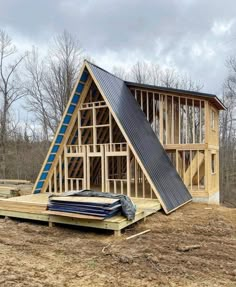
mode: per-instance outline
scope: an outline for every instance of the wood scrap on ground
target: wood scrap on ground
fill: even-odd
[[[126,238],[126,240],[130,240],[131,239],[139,236],[149,232],[152,230],[149,229],[144,231],[143,231],[139,233],[133,235]]]
[[[187,252],[195,249],[200,249],[201,247],[202,246],[197,244],[195,245],[182,246],[178,246],[177,249],[176,247],[177,251],[183,252]]]

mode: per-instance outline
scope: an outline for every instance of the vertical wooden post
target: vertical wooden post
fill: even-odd
[[[185,142],[187,145],[188,141],[188,111],[187,98],[185,98],[185,104],[186,118],[185,129],[186,127],[185,136]]]
[[[105,149],[104,145],[101,145],[101,155],[102,153],[101,160],[101,169],[102,185],[102,191],[105,192]]]
[[[109,112],[109,139],[110,145],[113,141],[113,134],[112,131],[113,133],[112,128],[112,116],[110,110]]]
[[[62,159],[60,154],[59,159],[59,190],[61,194],[62,192]]]
[[[199,142],[202,143],[202,101],[199,101],[200,105],[199,108],[200,106],[200,124],[199,125],[200,129],[199,134],[200,132],[199,138]]]
[[[58,192],[57,187],[57,177],[56,164],[54,167],[54,192]]]
[[[193,121],[192,126],[193,140],[194,145],[195,143],[195,108],[194,101],[192,98],[192,123]]]
[[[108,174],[108,157],[105,152],[105,166],[104,164],[105,170],[105,192],[108,192],[108,188],[109,190],[108,186],[109,182],[108,181],[109,172]]]
[[[127,195],[130,196],[131,196],[131,180],[130,165],[130,149],[128,145],[127,147]]]
[[[87,185],[87,151],[86,146],[83,146],[82,150],[83,154],[83,185],[82,185],[84,189],[88,188]]]
[[[116,195],[117,191],[117,183],[115,179],[114,181],[114,192]]]
[[[204,105],[205,119],[205,143],[208,144],[209,144],[209,132],[210,128],[209,130],[210,125],[209,112],[209,105],[207,101],[204,101]]]
[[[90,146],[86,146],[87,150],[86,152],[87,156],[86,155],[87,159],[86,166],[87,171],[86,176],[87,174],[87,184],[86,184],[88,189],[90,189],[90,164],[89,149],[88,151],[89,147]]]
[[[174,98],[172,95],[172,103],[171,101],[172,105],[172,114],[171,117],[172,115],[171,120],[171,144],[174,144]]]
[[[81,112],[79,109],[78,114],[78,141],[79,147],[82,143],[81,128]]]
[[[143,171],[142,172],[142,186],[143,198],[145,198],[145,177]]]
[[[164,95],[165,103],[165,144],[168,144],[169,142],[169,132],[168,128],[169,130],[168,116],[168,112],[167,97],[168,99],[167,95]]]
[[[138,197],[138,164],[136,158],[134,158],[135,160],[135,167],[134,165],[135,171],[135,197]]]
[[[200,184],[199,179],[200,181],[199,171],[200,167],[199,162],[199,150],[197,150],[197,165],[198,167],[197,172],[197,176],[198,188],[198,192],[200,188]]]
[[[49,182],[49,193],[52,193],[52,186],[51,181],[52,179],[50,177]]]
[[[153,112],[153,129],[156,135],[156,112],[155,107],[156,109],[155,104],[155,95],[156,94],[152,93],[153,97],[152,96],[153,100],[153,108],[152,106]]]
[[[160,134],[160,141],[163,145],[163,95],[160,94],[159,109],[160,113],[159,111],[160,120],[159,118],[160,128],[160,132],[159,130]]]
[[[123,181],[124,180],[120,180],[121,190],[121,194],[124,194]]]
[[[183,151],[183,179],[185,184],[186,182],[186,178],[185,165],[185,157],[186,159],[185,155],[185,151]]]
[[[190,150],[190,189],[192,192],[192,180],[193,176],[192,171],[193,158],[192,153],[194,151]]]
[[[209,158],[209,154],[208,150],[206,150],[204,151],[205,165],[205,180],[204,184],[205,186],[205,191],[209,192],[209,176],[210,172],[208,171],[210,171]]]
[[[179,159],[178,148],[176,151],[176,169],[179,174]]]
[[[93,140],[94,150],[95,150],[97,142],[97,138],[96,123],[96,110],[94,104],[93,105],[92,113],[93,115]]]
[[[179,144],[181,144],[181,128],[183,132],[183,126],[181,127],[181,108],[180,97],[178,97],[179,111]]]
[[[65,192],[69,191],[68,190],[68,161],[67,154],[66,145],[64,148],[64,169],[65,175],[64,180],[65,188]]]

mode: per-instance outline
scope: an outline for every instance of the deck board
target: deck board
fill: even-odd
[[[134,220],[128,221],[124,216],[118,215],[108,218],[104,220],[98,220],[85,215],[83,216],[78,216],[78,214],[67,213],[66,215],[59,212],[56,214],[51,214],[46,210],[48,199],[49,194],[44,193],[40,194],[34,194],[22,196],[17,197],[8,199],[0,199],[0,216],[5,216],[17,218],[29,219],[49,222],[75,225],[79,226],[90,227],[113,230],[115,231],[120,230],[156,212],[161,209],[160,202],[156,199],[151,199],[131,198],[135,205],[137,209]]]

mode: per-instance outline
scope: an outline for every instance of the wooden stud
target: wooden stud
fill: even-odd
[[[157,131],[156,126],[156,112],[155,108],[156,110],[155,103],[155,95],[156,94],[152,93],[153,107],[153,126],[155,134],[156,134]]]
[[[135,197],[138,197],[138,164],[136,159],[135,157],[135,162],[134,160],[135,166],[134,165],[135,172]]]
[[[200,139],[200,143],[202,143],[202,101],[200,101],[200,124],[199,122],[200,129],[199,133],[200,133],[199,137]]]
[[[89,150],[89,146],[86,146],[86,154],[87,152],[86,161],[87,159],[86,166],[87,170],[86,175],[87,178],[86,183],[87,189],[90,189],[90,163]]]
[[[160,93],[159,110],[160,110],[159,114],[160,118],[159,120],[160,128],[159,133],[160,133],[159,135],[160,141],[163,145],[163,97]]]
[[[54,192],[58,193],[56,192],[58,192],[57,187],[57,170],[55,165],[54,170]]]
[[[128,146],[127,151],[128,153],[126,161],[127,161],[127,194],[130,198],[131,194],[131,177],[130,162],[130,149]]]
[[[179,144],[181,144],[182,143],[181,138],[181,128],[182,126],[182,132],[184,128],[184,125],[181,126],[181,107],[180,98],[179,99]],[[183,132],[182,133],[183,135]]]
[[[197,172],[197,177],[198,187],[198,191],[200,188],[200,184],[199,171],[200,167],[199,162],[199,149],[197,152],[197,163],[198,167]]]
[[[190,150],[190,188],[192,192],[192,181],[193,177],[192,168],[192,158],[193,160],[192,153],[194,151]]]
[[[81,128],[81,112],[82,111],[78,110],[78,144],[81,145],[82,143]]]
[[[168,133],[169,124],[168,121],[168,113],[167,108],[168,110],[167,103],[167,97],[165,94],[164,96],[165,112],[165,142],[167,145],[169,140]]]
[[[68,190],[68,159],[66,155],[67,155],[67,151],[65,146],[64,148],[64,170],[65,174],[64,176],[65,192],[69,191]]]
[[[192,100],[192,126],[193,140],[193,144],[195,144],[195,109],[194,100]]]
[[[61,194],[62,192],[62,157],[60,154],[59,159],[59,190]]]
[[[171,100],[172,107],[171,122],[171,143],[174,144],[174,98],[173,96],[171,97],[172,101]]]
[[[185,111],[186,115],[185,120],[185,142],[187,145],[188,141],[188,109],[187,98],[185,98]]]
[[[104,146],[105,145],[101,146],[101,154],[102,152],[101,161],[101,169],[102,185],[102,191],[105,192],[105,150]]]

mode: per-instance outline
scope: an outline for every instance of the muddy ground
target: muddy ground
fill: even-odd
[[[212,286],[236,286],[236,209],[191,203],[187,205],[168,216],[160,212],[150,217],[144,222],[135,225],[125,231],[120,238],[114,238],[110,233],[98,231],[58,226],[52,228],[36,223],[0,218],[0,287],[42,287],[47,287],[110,286],[187,286]],[[151,229],[151,232],[127,241],[126,237],[146,229]],[[195,245],[199,249],[184,250],[191,245]]]

